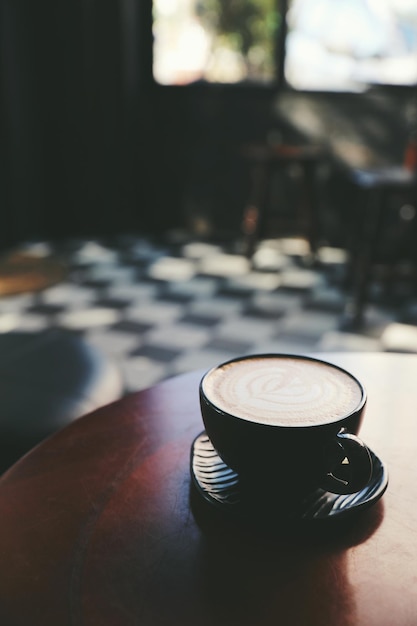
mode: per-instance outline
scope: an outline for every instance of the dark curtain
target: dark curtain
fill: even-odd
[[[151,0],[119,0],[3,0],[1,4],[1,190],[0,245],[4,246],[26,238],[101,235],[132,230],[150,230],[158,223],[151,205],[155,183],[153,144],[152,92],[150,88],[151,30]]]

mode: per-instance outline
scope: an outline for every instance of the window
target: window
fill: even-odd
[[[155,80],[159,83],[169,85],[182,85],[202,80],[217,83],[237,83],[241,82],[268,83],[274,81],[277,73],[276,54],[280,17],[276,0],[184,0],[155,0],[153,20],[154,28],[153,72]]]
[[[169,85],[183,85],[199,81],[218,83],[241,83],[270,84],[278,78],[278,64],[284,67],[285,82],[293,89],[331,91],[363,91],[369,85],[381,84],[396,85],[417,85],[417,0],[178,0],[154,0],[153,7],[154,44],[153,51],[153,75],[158,83]],[[278,59],[279,41],[286,12],[286,32],[285,59]]]
[[[288,28],[284,69],[286,82],[295,89],[337,91],[362,91],[369,85],[383,84],[392,85],[417,85],[417,0],[291,0],[287,16]]]

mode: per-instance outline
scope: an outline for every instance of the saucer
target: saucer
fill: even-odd
[[[366,508],[376,503],[384,493],[388,484],[388,474],[384,465],[377,455],[370,450],[373,466],[371,479],[367,486],[353,494],[341,495],[332,493],[322,489],[314,490],[295,505],[290,506],[286,500],[279,502],[279,493],[274,496],[273,509],[279,512],[280,518],[285,520],[314,521],[340,519]],[[238,473],[227,466],[219,456],[205,432],[202,432],[193,442],[191,450],[191,476],[196,489],[206,502],[226,512],[239,514],[246,513],[250,510],[250,505],[243,496]]]

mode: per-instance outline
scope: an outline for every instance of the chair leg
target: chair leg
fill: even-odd
[[[265,208],[268,183],[269,173],[267,165],[263,162],[259,162],[252,167],[250,177],[251,175],[250,200],[244,210],[241,224],[241,228],[244,238],[244,248],[246,257],[251,259],[254,253],[259,238],[260,232],[261,222]]]
[[[353,273],[352,278],[352,297],[348,307],[347,315],[348,319],[347,324],[353,328],[359,328],[363,326],[365,310],[369,296],[369,288],[371,277],[373,263],[382,222],[383,206],[383,196],[380,189],[375,189],[366,193],[365,201],[363,207],[362,222],[357,232],[357,237],[354,236],[354,247],[351,253],[352,257],[351,260]]]

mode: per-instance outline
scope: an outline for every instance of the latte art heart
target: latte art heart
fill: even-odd
[[[269,424],[284,425],[309,425],[329,423],[355,410],[362,400],[362,391],[356,381],[344,371],[325,363],[292,357],[269,356],[250,358],[228,363],[211,371],[204,381],[204,392],[213,404],[222,410],[243,419]]]

